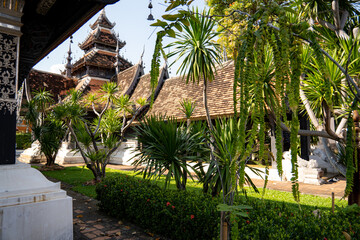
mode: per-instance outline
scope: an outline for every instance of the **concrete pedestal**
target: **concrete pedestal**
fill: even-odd
[[[39,143],[40,142],[36,141],[34,142],[33,142],[30,148],[24,150],[20,155],[18,159],[20,161],[24,163],[35,163],[46,162],[46,158],[44,154],[41,153],[40,148],[41,148]]]
[[[63,142],[61,147],[59,150],[55,160],[56,163],[61,165],[68,164],[85,164],[85,163],[80,153],[81,152],[76,152],[76,149],[72,148],[67,142]]]
[[[138,153],[133,151],[135,150],[137,145],[137,141],[135,140],[129,140],[125,142],[122,142],[119,148],[112,155],[110,161],[111,164],[127,165],[131,165],[134,160],[133,157]]]
[[[5,240],[73,240],[72,198],[67,196],[65,191],[60,189],[60,183],[53,183],[49,181],[37,170],[30,167],[30,165],[22,163],[15,163],[17,164],[5,165],[0,166],[0,239]]]

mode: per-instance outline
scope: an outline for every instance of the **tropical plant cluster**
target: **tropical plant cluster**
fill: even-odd
[[[96,186],[97,198],[100,202],[100,209],[109,214],[120,219],[126,218],[151,232],[161,234],[172,239],[218,239],[220,217],[220,213],[217,207],[222,201],[220,197],[216,198],[190,191],[166,190],[149,181],[121,174],[106,178]],[[300,210],[296,207],[290,207],[284,203],[250,198],[240,196],[235,198],[234,205],[249,205],[251,209],[245,210],[232,219],[231,239],[344,239],[349,236],[353,239],[360,239],[360,224],[358,220],[360,216],[360,210],[358,206],[354,205],[344,208],[337,208],[334,213],[327,211],[320,211],[310,208]]]
[[[57,153],[59,150],[66,134],[66,127],[64,123],[56,115],[53,111],[49,108],[53,102],[53,97],[51,93],[43,89],[42,89],[37,92],[33,93],[34,97],[26,104],[26,108],[25,119],[30,126],[34,137],[33,141],[38,141],[40,145],[40,151],[45,155],[46,159],[46,165],[49,166],[54,165]]]
[[[32,142],[31,139],[31,133],[17,133],[16,136],[16,148],[19,149],[26,149],[30,147]]]

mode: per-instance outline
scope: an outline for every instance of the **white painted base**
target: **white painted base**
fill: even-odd
[[[46,158],[40,151],[40,144],[36,141],[34,142],[33,142],[30,148],[26,149],[22,152],[18,158],[19,161],[25,163],[35,163],[46,162]]]
[[[128,140],[128,141],[121,143],[121,144],[117,151],[115,151],[110,160],[111,165],[112,164],[125,165],[131,165],[134,160],[133,157],[138,153],[133,151],[135,149],[137,145],[137,141],[135,140]]]
[[[76,149],[69,148],[67,142],[64,142],[59,150],[55,160],[55,163],[62,165],[65,164],[84,164],[84,161],[80,153],[81,152],[76,152]]]
[[[53,183],[49,181],[37,170],[30,167],[30,165],[21,163],[10,165],[0,165],[0,239],[5,240],[69,240],[73,239],[72,210],[72,199],[66,195],[66,192],[60,189],[60,183]]]

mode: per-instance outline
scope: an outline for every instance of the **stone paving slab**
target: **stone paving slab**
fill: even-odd
[[[67,191],[67,195],[73,197],[73,218],[74,236],[74,240],[146,240],[166,240],[166,238],[151,233],[127,221],[120,221],[117,219],[111,217],[100,211],[97,205],[99,202],[96,200],[76,192],[70,190],[72,186],[62,183],[61,188]],[[50,178],[47,178],[52,181],[57,182],[58,180]]]

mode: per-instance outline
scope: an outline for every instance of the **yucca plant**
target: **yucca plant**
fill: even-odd
[[[250,167],[246,164],[249,159],[242,159],[240,154],[239,147],[240,142],[238,133],[239,127],[239,120],[232,118],[227,119],[217,119],[215,122],[213,134],[215,141],[216,148],[215,155],[218,161],[214,162],[210,162],[209,168],[204,178],[204,191],[208,191],[210,187],[213,196],[219,195],[222,192],[227,204],[232,205],[234,194],[239,184],[240,172],[243,171],[240,167],[246,167],[260,176],[259,170]],[[251,178],[245,173],[245,181],[257,192],[259,192],[251,180]]]
[[[197,172],[198,164],[192,165],[188,163],[199,160],[208,150],[204,141],[201,141],[200,133],[193,134],[187,130],[181,123],[179,127],[175,119],[171,118],[166,118],[162,116],[150,116],[139,122],[141,124],[135,128],[135,131],[138,139],[139,145],[136,150],[140,152],[134,156],[135,161],[133,163],[136,167],[143,166],[143,169],[140,170],[144,178],[160,177],[161,175],[165,175],[165,188],[167,188],[171,179],[174,178],[178,189],[185,190],[186,186],[186,179],[188,175],[191,178],[190,170]]]
[[[57,154],[60,147],[66,131],[64,122],[56,119],[54,114],[52,110],[48,108],[53,101],[52,96],[49,91],[41,90],[34,93],[34,97],[31,101],[27,103],[26,107],[27,109],[25,117],[31,127],[33,133],[34,139],[38,141],[40,145],[40,151],[45,155],[46,159],[46,165],[51,166],[55,163],[55,159]]]

